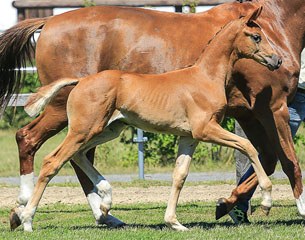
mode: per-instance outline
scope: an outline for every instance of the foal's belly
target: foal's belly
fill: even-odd
[[[150,132],[161,133],[172,134],[180,136],[191,136],[191,127],[189,122],[187,118],[182,116],[174,116],[170,113],[165,113],[161,111],[158,114],[151,117],[148,110],[147,114],[142,114],[140,115],[136,113],[131,112],[127,112],[121,109],[120,111],[123,117],[121,120],[129,125],[142,129],[145,131]]]

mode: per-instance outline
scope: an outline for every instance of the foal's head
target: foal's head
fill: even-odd
[[[271,46],[269,41],[265,35],[261,28],[255,21],[258,17],[262,10],[262,6],[250,14],[245,17],[241,19],[242,23],[242,27],[236,37],[234,44],[238,57],[239,58],[246,58],[253,59],[257,62],[269,68],[269,70],[274,70],[279,68],[282,62],[281,58],[275,54],[274,50]]]

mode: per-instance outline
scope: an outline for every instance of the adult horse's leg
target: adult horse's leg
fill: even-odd
[[[305,194],[303,191],[303,187],[301,170],[296,156],[292,139],[291,132],[289,125],[288,126],[289,112],[286,103],[283,103],[280,108],[272,113],[272,117],[268,116],[264,117],[260,120],[265,127],[271,142],[275,143],[275,148],[283,169],[283,170],[288,177],[290,182],[299,212],[302,217],[305,217]],[[274,118],[274,122],[269,121]]]
[[[183,231],[188,229],[178,222],[176,214],[176,209],[180,193],[185,181],[189,171],[189,168],[192,156],[199,142],[191,138],[184,137],[180,137],[179,144],[178,155],[175,166],[173,174],[173,181],[170,195],[165,215],[164,219],[167,226],[175,230]]]
[[[44,142],[51,137],[57,133],[65,127],[67,123],[66,113],[65,108],[55,107],[53,105],[49,105],[42,114],[30,123],[17,131],[16,136],[17,146],[18,144],[20,167],[20,192],[17,201],[19,205],[26,205],[33,191],[34,187],[34,158],[35,154]]]
[[[259,151],[260,155],[260,159],[265,171],[268,176],[274,172],[277,161],[277,157],[271,146],[271,144],[267,135],[261,124],[254,118],[251,118],[244,121],[239,119],[239,122],[248,138]],[[218,219],[230,212],[239,200],[247,199],[251,199],[251,194],[254,190],[258,184],[258,180],[255,173],[250,175],[247,179],[239,184],[232,192],[230,198],[221,198],[217,201],[216,208],[216,219]],[[267,159],[262,161],[261,159]]]

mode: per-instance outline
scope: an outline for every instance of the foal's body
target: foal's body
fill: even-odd
[[[305,216],[305,196],[300,167],[295,153],[288,123],[289,114],[287,104],[294,94],[300,67],[300,54],[304,46],[305,18],[304,19],[305,0],[253,0],[253,3],[230,3],[222,4],[204,13],[188,14],[166,13],[139,8],[109,7],[99,6],[81,9],[48,18],[32,19],[21,22],[4,33],[0,37],[0,99],[8,100],[16,87],[20,86],[20,75],[10,70],[23,67],[26,62],[27,50],[31,48],[31,38],[37,29],[42,28],[36,49],[36,64],[41,84],[46,85],[65,77],[81,77],[108,69],[117,69],[141,73],[160,73],[182,68],[193,64],[208,41],[221,27],[230,21],[246,14],[260,4],[265,8],[259,21],[269,38],[283,58],[283,65],[277,72],[271,72],[255,63],[251,64],[246,60],[239,61],[234,68],[233,80],[227,89],[228,103],[227,114],[239,122],[249,139],[260,152],[261,160],[268,175],[272,174],[279,158],[285,173],[288,176],[300,215]],[[34,188],[34,170],[33,165],[35,154],[45,141],[56,134],[67,125],[66,102],[71,88],[66,87],[48,105],[43,113],[26,126],[18,130],[16,136],[19,152],[21,184],[17,202],[22,209],[29,200]],[[101,201],[92,183],[82,171],[71,161],[85,193],[97,223],[115,227],[123,224],[108,215],[106,222],[98,206]],[[117,137],[123,126],[118,122],[114,122],[105,129],[105,142]],[[94,151],[89,151],[89,159],[93,162]],[[180,165],[176,165],[175,172],[181,172]],[[253,177],[252,185],[257,185],[257,178]],[[279,30],[276,35],[273,30]]]
[[[245,18],[237,20],[231,23],[221,31],[207,47],[195,65],[191,67],[167,73],[156,75],[133,74],[115,70],[110,70],[79,79],[63,79],[44,87],[30,99],[26,107],[27,112],[33,115],[38,114],[40,110],[62,87],[78,84],[70,93],[67,104],[67,110],[69,122],[69,130],[66,138],[58,148],[45,158],[34,193],[24,211],[16,210],[23,223],[26,230],[32,231],[32,219],[41,196],[48,182],[59,170],[63,164],[73,157],[77,165],[85,172],[96,187],[103,198],[102,211],[107,215],[111,205],[111,189],[108,184],[91,165],[85,155],[89,149],[104,141],[105,135],[104,129],[116,120],[118,128],[123,129],[126,124],[134,125],[148,131],[170,133],[181,136],[179,147],[176,174],[183,175],[176,178],[174,173],[174,182],[165,216],[166,223],[175,229],[186,230],[176,219],[176,206],[180,192],[186,177],[191,158],[198,141],[212,142],[236,148],[246,154],[251,160],[258,177],[263,193],[262,205],[268,209],[271,207],[271,183],[259,162],[257,152],[248,140],[242,138],[221,128],[220,123],[225,113],[227,103],[225,89],[231,77],[231,71],[235,62],[241,58],[251,58],[272,69],[278,68],[281,62],[274,54],[267,40],[259,28],[253,21],[259,16],[261,8],[257,10]],[[185,172],[179,172],[180,166]]]

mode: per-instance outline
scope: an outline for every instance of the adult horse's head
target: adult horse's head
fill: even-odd
[[[277,69],[281,66],[282,62],[281,58],[276,54],[273,48],[272,48],[268,39],[259,25],[255,21],[259,16],[262,10],[262,7],[260,7],[242,19],[243,23],[243,27],[236,37],[235,44],[239,57],[246,58],[250,58],[263,65],[268,67],[269,70],[273,70]]]

